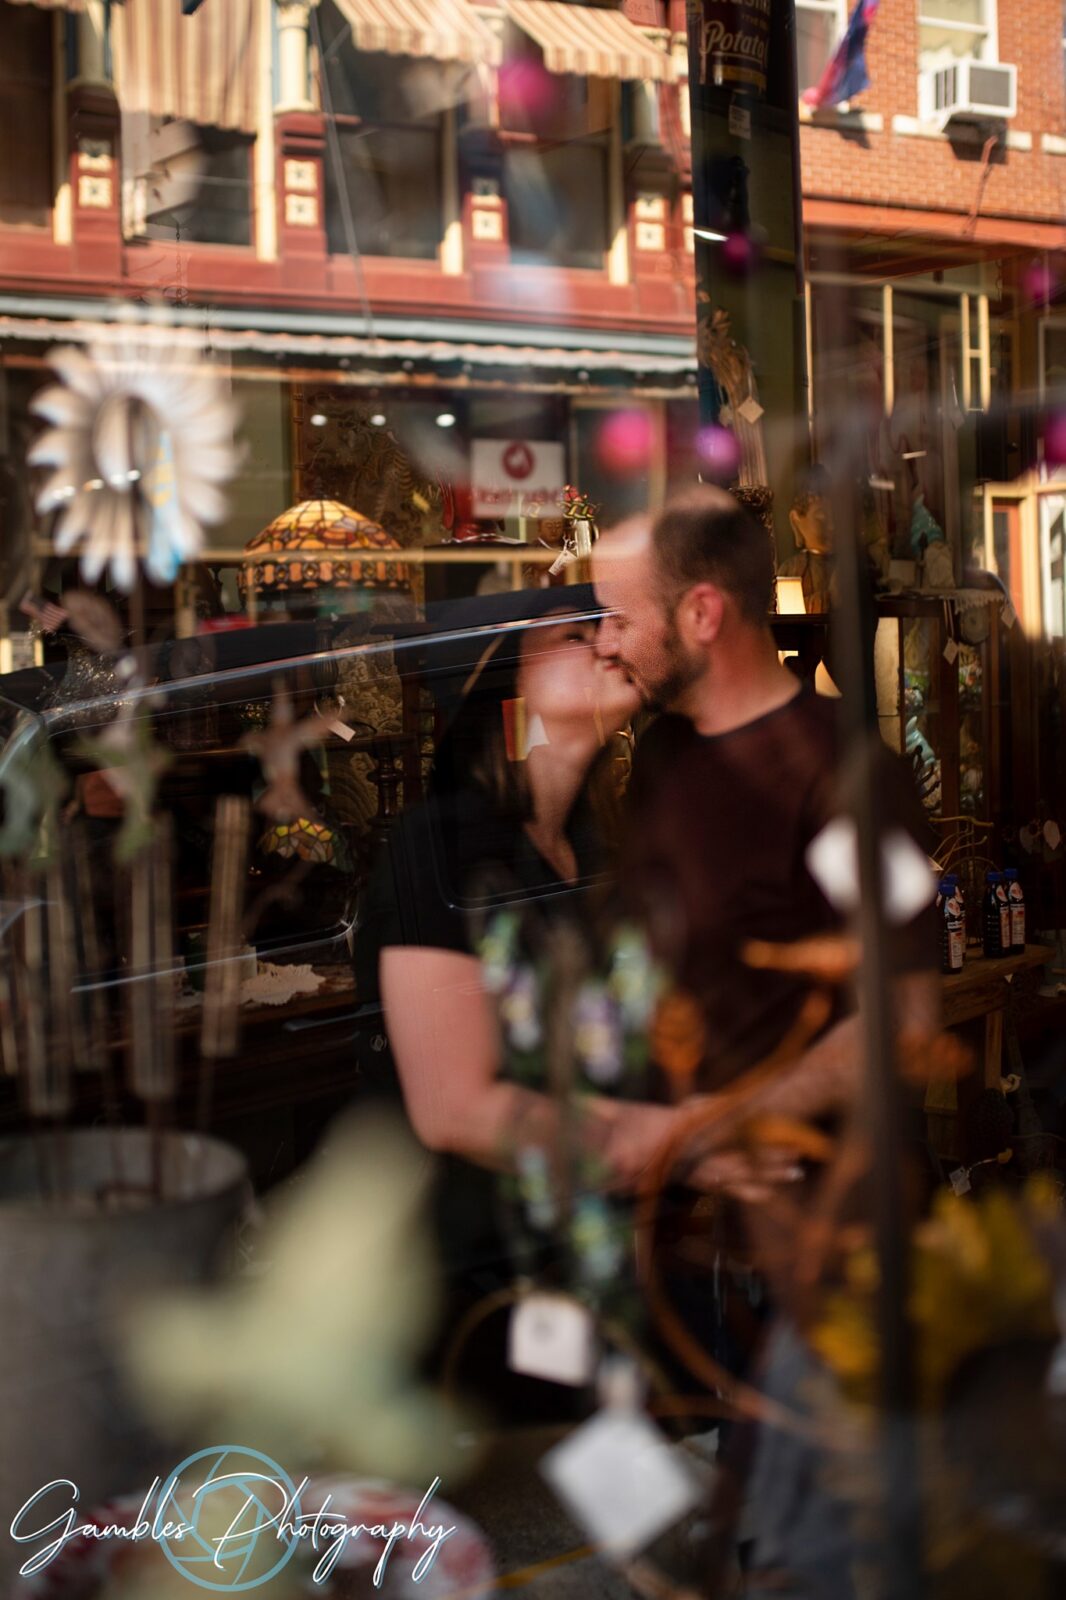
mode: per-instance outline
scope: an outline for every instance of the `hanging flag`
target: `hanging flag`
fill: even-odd
[[[879,0],[857,0],[844,34],[816,86],[805,90],[802,95],[802,102],[813,109],[832,107],[849,100],[870,86],[865,57],[867,34],[877,12]]]

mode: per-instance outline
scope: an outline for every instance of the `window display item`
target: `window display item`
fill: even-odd
[[[1010,953],[1011,946],[1010,913],[1006,890],[1002,873],[991,871],[986,874],[986,889],[983,904],[984,955],[988,958],[999,957]]]
[[[49,356],[61,381],[35,398],[32,409],[51,425],[31,447],[29,463],[52,468],[35,502],[40,513],[59,512],[54,539],[58,555],[80,548],[82,578],[94,584],[107,568],[115,585],[125,593],[133,589],[142,560],[154,583],[172,583],[181,562],[196,558],[202,546],[204,526],[222,522],[228,507],[222,490],[232,476],[237,460],[233,437],[237,414],[225,381],[200,351],[143,330],[139,337],[123,336],[81,350],[70,346]]]
[[[937,908],[940,921],[940,941],[941,971],[946,974],[961,972],[964,961],[965,935],[965,916],[957,878],[948,874],[940,882],[937,895]]]
[[[1003,874],[1009,909],[1010,948],[1013,953],[1024,952],[1026,941],[1026,908],[1024,894],[1017,869],[1008,867]]]

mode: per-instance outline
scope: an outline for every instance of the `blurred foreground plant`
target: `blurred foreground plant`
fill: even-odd
[[[917,1391],[922,1406],[935,1409],[943,1400],[948,1384],[966,1359],[977,1351],[1020,1339],[1045,1340],[1057,1334],[1052,1273],[1035,1240],[1034,1229],[1047,1224],[1050,1209],[1058,1209],[1057,1193],[1039,1176],[1028,1183],[1020,1204],[998,1190],[972,1202],[944,1192],[936,1198],[931,1217],[916,1228],[912,1239],[910,1316],[915,1340]],[[875,1403],[880,1360],[875,1313],[877,1268],[872,1249],[854,1251],[846,1264],[847,1285],[828,1294],[823,1313],[811,1332],[812,1346],[838,1376],[849,1398],[866,1405]]]
[[[456,1413],[422,1384],[414,1368],[431,1329],[436,1300],[435,1266],[420,1215],[426,1167],[409,1140],[392,1121],[365,1117],[347,1120],[331,1133],[322,1152],[271,1209],[256,1247],[264,1268],[211,1290],[170,1296],[136,1308],[129,1320],[126,1345],[129,1372],[147,1414],[161,1425],[217,1442],[221,1437],[271,1453],[291,1472],[322,1465],[411,1481],[446,1473],[455,1458]]]

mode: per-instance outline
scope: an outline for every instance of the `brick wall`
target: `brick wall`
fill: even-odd
[[[801,135],[803,195],[969,214],[978,193],[981,141],[955,149],[947,136],[918,138],[893,131],[893,116],[918,116],[918,0],[884,0],[872,28],[866,52],[872,87],[854,102],[854,108],[883,117],[883,132],[805,124]],[[981,217],[1027,218],[1057,221],[1066,216],[1066,155],[1044,152],[1041,136],[1048,133],[1066,141],[1066,93],[1063,88],[1063,0],[999,0],[999,58],[1018,68],[1018,113],[1009,127],[1013,134],[1031,135],[1032,150],[1007,147],[995,152],[981,199]]]

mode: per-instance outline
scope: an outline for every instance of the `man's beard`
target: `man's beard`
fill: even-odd
[[[703,675],[706,665],[705,659],[699,653],[686,651],[673,618],[669,618],[662,648],[664,667],[654,682],[646,682],[646,697],[650,709],[665,711],[674,709],[686,690]]]

